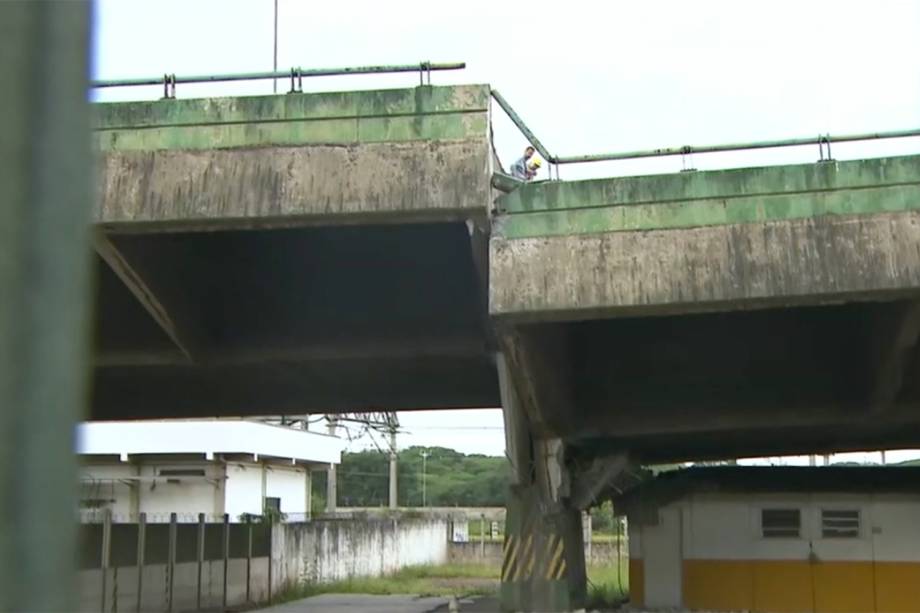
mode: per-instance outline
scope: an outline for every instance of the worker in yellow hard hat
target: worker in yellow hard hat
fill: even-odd
[[[542,165],[542,161],[538,156],[533,156],[528,165],[527,179],[529,180],[536,176],[538,171]]]
[[[524,155],[513,163],[510,170],[513,177],[523,180],[529,180],[533,177],[530,173],[529,163],[535,154],[535,150],[533,146],[527,146],[524,151]]]

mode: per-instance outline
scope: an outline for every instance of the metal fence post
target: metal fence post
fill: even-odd
[[[106,612],[107,590],[107,578],[110,561],[110,557],[111,547],[110,548],[112,514],[110,509],[105,509],[103,516],[101,548],[101,586],[100,609],[102,613]]]
[[[138,517],[137,550],[137,587],[136,612],[140,613],[142,604],[143,582],[145,559],[146,535],[146,513],[142,512]]]
[[[204,513],[199,513],[198,518],[197,541],[197,579],[196,610],[201,610],[202,579],[202,573],[204,557],[205,537],[206,526]]]
[[[229,514],[225,513],[223,517],[223,565],[222,606],[225,611],[228,600],[227,587],[228,589],[228,576],[229,554],[230,531]]]
[[[485,557],[485,515],[481,513],[480,522],[480,556],[483,560]]]
[[[167,611],[172,613],[173,609],[175,559],[176,561],[177,521],[177,515],[174,511],[170,516],[168,548],[167,575]]]

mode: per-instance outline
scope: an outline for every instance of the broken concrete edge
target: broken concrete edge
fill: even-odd
[[[506,194],[519,188],[525,184],[525,182],[519,179],[501,172],[495,171],[492,176],[491,185],[497,190]]]

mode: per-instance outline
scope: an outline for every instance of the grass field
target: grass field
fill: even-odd
[[[343,581],[321,584],[307,584],[288,591],[283,595],[282,600],[291,600],[326,593],[354,593],[383,595],[390,594],[416,594],[424,596],[458,596],[492,594],[498,590],[500,571],[498,567],[473,564],[449,564],[437,566],[410,566],[388,576],[372,578],[355,578]]]
[[[288,601],[325,593],[354,593],[383,595],[390,594],[416,594],[424,596],[456,596],[487,595],[498,593],[500,570],[497,566],[474,564],[448,564],[437,566],[411,566],[387,576],[375,578],[359,578],[324,584],[308,584],[289,590],[282,595],[280,600]],[[610,606],[623,600],[628,590],[628,579],[625,566],[621,577],[614,566],[592,566],[588,568],[588,604],[592,607]]]
[[[616,565],[604,566],[588,566],[588,608],[603,608],[610,607],[623,601],[628,597],[628,577],[627,566],[625,563],[619,573]]]

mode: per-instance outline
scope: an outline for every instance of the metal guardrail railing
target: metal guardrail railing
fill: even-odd
[[[829,161],[833,159],[831,153],[831,144],[838,143],[912,137],[920,137],[920,128],[907,130],[841,135],[834,136],[829,134],[813,137],[795,138],[716,145],[671,147],[637,151],[569,156],[558,156],[551,154],[500,93],[493,89],[491,93],[493,98],[521,132],[548,163],[558,166],[568,164],[686,155],[694,154],[814,145],[818,145],[820,160]]]
[[[307,69],[293,66],[289,71],[275,71],[206,75],[193,75],[179,76],[167,73],[162,76],[155,77],[90,81],[90,87],[94,89],[162,85],[164,89],[164,98],[174,98],[177,84],[193,84],[283,79],[290,78],[292,87],[288,93],[302,93],[302,79],[311,77],[402,73],[415,72],[419,73],[420,85],[431,84],[431,72],[465,69],[465,62],[444,63],[421,62],[417,64],[369,66],[337,68]]]
[[[920,137],[920,129],[832,136],[828,134],[809,137],[715,145],[670,147],[626,152],[565,156],[553,155],[528,126],[498,90],[491,89],[492,97],[526,138],[548,163],[556,166],[558,176],[558,165],[596,162],[721,152],[813,145],[818,144],[821,160],[831,160],[831,144],[838,143],[912,137]],[[312,77],[404,73],[415,72],[419,74],[420,85],[431,84],[431,72],[465,69],[465,62],[443,63],[421,62],[417,64],[367,66],[336,68],[304,69],[296,66],[287,71],[275,71],[206,75],[193,75],[179,76],[167,73],[160,77],[155,77],[90,81],[93,89],[162,85],[164,89],[164,98],[174,98],[177,84],[193,84],[282,79],[289,78],[291,83],[289,93],[301,93],[303,79]]]

